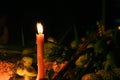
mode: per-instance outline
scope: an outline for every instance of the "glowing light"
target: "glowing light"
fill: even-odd
[[[37,29],[39,34],[42,34],[43,32],[43,27],[41,23],[39,23],[41,22],[37,23]]]
[[[120,26],[118,26],[118,30],[120,30]]]

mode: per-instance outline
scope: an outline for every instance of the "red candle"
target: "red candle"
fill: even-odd
[[[42,80],[44,77],[44,64],[43,60],[44,50],[44,40],[43,27],[41,23],[37,23],[37,26],[38,34],[36,34],[36,38],[37,50],[37,63],[38,69],[37,80]]]

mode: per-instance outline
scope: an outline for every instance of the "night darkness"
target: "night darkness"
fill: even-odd
[[[78,33],[79,36],[84,36],[87,29],[91,29],[91,26],[95,26],[96,25],[96,21],[102,19],[102,13],[103,5],[102,0],[92,1],[88,0],[76,1],[63,1],[59,0],[54,2],[49,1],[33,2],[32,1],[26,2],[17,2],[13,4],[9,4],[9,7],[3,9],[3,13],[7,14],[8,16],[8,26],[10,34],[10,43],[22,44],[21,43],[21,30],[23,29],[24,36],[25,42],[26,44],[30,42],[35,40],[36,30],[36,23],[37,21],[41,21],[43,24],[44,28],[44,32],[46,36],[46,38],[50,36],[52,36],[56,38],[57,39],[61,39],[67,30],[72,26],[76,26]],[[111,13],[112,9],[108,9],[112,7],[111,2],[113,1],[109,1],[107,0],[106,2],[106,6],[103,7],[106,8],[105,15],[107,14],[109,15],[105,16],[106,18],[106,23],[108,24],[110,21],[110,16],[114,13]],[[74,33],[73,28],[66,37],[74,37]],[[111,14],[108,14],[109,12]]]
[[[88,79],[93,80],[91,79],[98,80],[100,77],[100,80],[104,79],[105,80],[120,80],[120,35],[120,0],[30,0],[26,1],[26,0],[22,1],[16,0],[13,1],[9,0],[7,1],[3,0],[0,4],[0,49],[1,47],[0,54],[0,80],[4,77],[7,78],[6,74],[11,70],[9,75],[11,76],[10,80],[15,80],[29,79],[41,78],[38,72],[40,71],[40,74],[46,74],[41,76],[46,80],[81,80]],[[44,47],[38,40],[42,40],[40,39],[36,39],[36,34],[38,33],[37,28],[37,22],[41,22],[43,26],[43,31],[45,39],[44,42]],[[48,41],[48,37],[53,37],[56,41],[55,43]],[[42,71],[38,69],[43,69],[46,71]],[[100,23],[100,25],[97,24],[98,20]],[[4,62],[7,62],[4,66]],[[34,74],[28,74],[32,72]],[[36,76],[37,72],[39,75]],[[10,66],[8,64],[10,61]],[[8,32],[7,30],[8,27]]]

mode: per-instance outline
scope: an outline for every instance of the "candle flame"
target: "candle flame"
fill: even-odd
[[[41,22],[37,23],[37,29],[39,34],[42,34],[43,32],[43,27],[41,23],[39,23]]]

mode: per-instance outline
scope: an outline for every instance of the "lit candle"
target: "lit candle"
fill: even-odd
[[[44,50],[44,40],[43,27],[41,23],[37,23],[37,26],[38,34],[36,34],[36,38],[37,50],[37,63],[38,69],[37,80],[42,80],[44,77],[44,64],[43,60]]]

